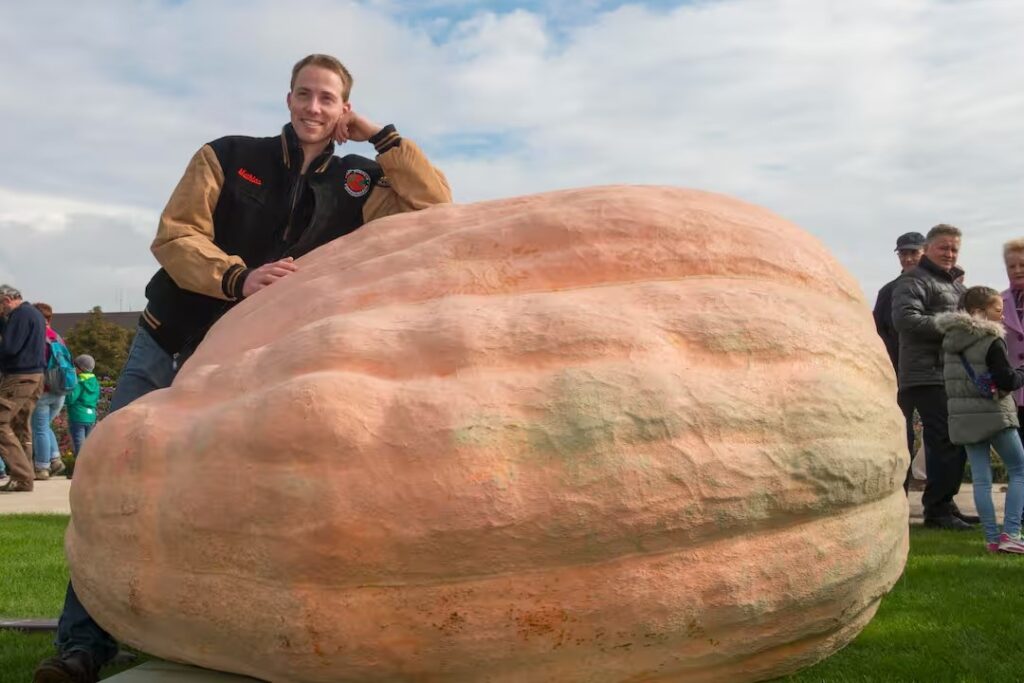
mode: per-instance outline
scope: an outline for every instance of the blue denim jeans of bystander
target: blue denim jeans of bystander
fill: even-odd
[[[990,449],[994,448],[1003,460],[1008,474],[1008,485],[1005,499],[1003,532],[1015,538],[1021,533],[1021,512],[1024,505],[1024,447],[1016,428],[1007,428],[997,433],[987,441],[965,446],[971,467],[974,500],[984,530],[986,541],[992,543],[997,541],[1000,533],[991,493],[992,489],[992,474]]]
[[[69,430],[72,442],[74,456],[77,457],[86,438],[91,432],[95,426],[95,423],[69,422]]]
[[[60,458],[60,448],[55,434],[52,428],[52,424],[64,406],[65,395],[44,392],[37,402],[31,417],[31,424],[33,444],[33,452],[34,468],[39,469],[49,469],[51,460]]]

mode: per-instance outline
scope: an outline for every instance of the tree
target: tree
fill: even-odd
[[[97,306],[92,308],[87,318],[75,324],[65,336],[65,340],[73,355],[87,354],[92,355],[96,362],[95,374],[99,377],[107,376],[116,380],[126,360],[133,336],[131,331],[104,319],[101,307]]]

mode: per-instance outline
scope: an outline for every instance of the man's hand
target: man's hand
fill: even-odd
[[[298,267],[291,256],[262,266],[251,271],[244,280],[242,291],[243,297],[248,297],[260,290],[272,284],[278,280],[297,271]]]
[[[342,116],[335,127],[334,138],[337,142],[342,144],[350,140],[360,142],[366,141],[384,128],[352,110],[350,110]]]

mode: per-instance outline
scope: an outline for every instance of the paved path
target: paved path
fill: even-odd
[[[36,481],[33,492],[11,493],[0,493],[0,514],[37,513],[47,513],[70,514],[68,496],[72,481],[62,476],[44,481]]]
[[[63,477],[57,477],[51,480],[35,482],[35,491],[27,493],[0,494],[0,514],[33,513],[51,513],[70,514],[68,499],[71,481]],[[975,509],[971,484],[964,484],[956,500],[962,512],[974,514]],[[922,524],[921,491],[910,491],[910,524]],[[998,519],[1002,518],[1005,484],[996,484],[993,496]]]

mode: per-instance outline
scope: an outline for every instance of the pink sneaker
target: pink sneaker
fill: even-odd
[[[1024,554],[1024,541],[1019,536],[1015,538],[1011,537],[1008,534],[1002,533],[999,538],[998,550],[1001,552],[1017,554]]]
[[[999,553],[999,542],[986,542],[986,550],[990,553]]]

